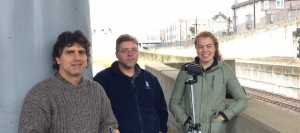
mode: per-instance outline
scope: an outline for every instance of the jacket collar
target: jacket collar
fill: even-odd
[[[119,76],[121,76],[130,77],[126,75],[119,69],[118,65],[118,61],[114,61],[116,62],[113,62],[111,66],[113,73]],[[134,67],[135,73],[133,76],[134,77],[138,77],[141,73],[141,69],[139,65],[137,63]]]
[[[212,67],[217,68],[218,64],[218,60],[214,58],[214,60],[211,66],[210,66],[204,70],[205,69],[201,66],[202,71],[205,72],[212,70],[212,71],[216,69],[211,69],[214,68]],[[200,61],[199,57],[195,57],[195,61],[194,59],[195,63],[200,65],[200,63],[199,59]]]

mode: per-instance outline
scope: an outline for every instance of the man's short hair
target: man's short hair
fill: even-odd
[[[121,43],[125,42],[126,41],[131,41],[135,43],[137,46],[138,44],[138,40],[134,37],[128,34],[125,34],[121,35],[117,38],[116,43],[116,51],[118,51]]]

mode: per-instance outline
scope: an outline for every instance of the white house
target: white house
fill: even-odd
[[[294,18],[300,15],[299,11],[300,7],[300,1],[296,0],[246,0],[240,1],[242,0],[236,0],[233,6],[232,5],[233,15],[233,19],[234,31],[237,33],[249,30],[255,28],[266,26],[266,25],[285,20]]]

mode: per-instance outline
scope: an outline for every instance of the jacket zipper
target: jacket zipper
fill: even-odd
[[[141,127],[141,133],[143,133],[143,130],[142,119],[140,111],[140,108],[138,102],[138,97],[136,93],[135,95],[135,99],[137,104],[136,104],[138,112],[139,119]]]
[[[141,128],[141,133],[143,133],[143,129],[142,120],[140,109],[139,104],[138,96],[135,85],[134,86],[134,81],[131,82],[134,90],[134,94],[136,102],[136,105],[138,113],[139,120]]]
[[[204,71],[201,79],[202,79],[201,83],[202,82],[201,84],[202,88],[201,86],[202,90],[201,88],[200,92],[201,90],[200,94],[203,94],[203,87],[204,89],[205,88],[203,83],[204,83],[205,78],[206,80],[206,74]],[[203,107],[203,103],[201,102],[200,102],[200,111],[206,109]],[[203,95],[202,95],[200,100],[203,101]],[[199,123],[201,124],[200,117],[199,119]],[[200,125],[200,132],[202,130]],[[205,112],[206,112],[206,111],[205,110]]]
[[[212,79],[211,85],[213,91],[214,89],[214,78],[215,78],[213,74]]]

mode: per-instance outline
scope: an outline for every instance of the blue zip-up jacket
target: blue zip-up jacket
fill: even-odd
[[[93,79],[99,83],[103,86],[110,100],[113,111],[118,121],[120,133],[157,133],[160,131],[164,133],[167,133],[167,128],[168,112],[166,103],[162,89],[157,79],[154,75],[147,71],[142,69],[137,64],[135,67],[135,74],[133,77],[129,77],[122,73],[118,67],[118,62],[116,61],[108,68],[98,73]]]

